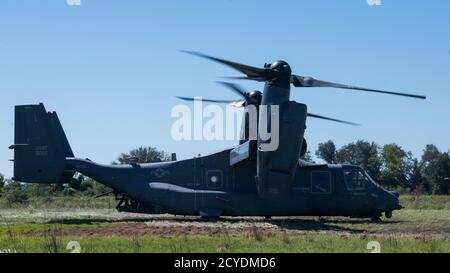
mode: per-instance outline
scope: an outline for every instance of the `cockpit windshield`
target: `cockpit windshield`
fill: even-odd
[[[342,171],[344,171],[345,182],[348,190],[351,191],[363,190],[371,188],[377,186],[377,185],[373,179],[362,169],[358,168],[346,168]]]
[[[370,181],[374,186],[379,187],[381,186],[374,180],[373,179],[366,171],[364,171],[365,175]]]

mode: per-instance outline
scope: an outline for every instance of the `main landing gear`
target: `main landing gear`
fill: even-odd
[[[388,219],[392,218],[393,214],[392,215],[392,211],[386,211],[385,213],[385,217]]]
[[[382,223],[382,220],[380,216],[375,216],[371,218],[372,223]]]

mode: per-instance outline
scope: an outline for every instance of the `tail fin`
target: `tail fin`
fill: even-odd
[[[37,105],[24,105],[15,107],[15,144],[9,148],[14,150],[14,180],[30,183],[57,184],[62,184],[69,183],[75,172],[66,172],[65,170],[67,157],[74,157],[73,153],[56,113],[54,112],[47,112],[43,104]]]

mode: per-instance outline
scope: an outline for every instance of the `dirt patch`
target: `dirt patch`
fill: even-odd
[[[200,235],[218,236],[227,235],[241,235],[251,237],[260,236],[272,236],[286,234],[335,234],[345,237],[351,235],[365,237],[397,237],[420,238],[427,236],[435,238],[449,237],[450,233],[449,229],[430,230],[412,223],[400,221],[387,221],[381,224],[373,224],[367,220],[340,218],[297,217],[277,218],[270,220],[255,217],[231,218],[225,218],[218,221],[203,221],[196,217],[189,217],[138,215],[122,215],[118,218],[100,219],[93,218],[83,219],[65,219],[62,223],[58,221],[50,224],[60,224],[65,227],[58,231],[64,236],[120,236],[124,237],[139,236],[157,236],[166,237]],[[42,236],[45,232],[39,231],[22,232],[22,234],[30,236]]]
[[[112,227],[85,228],[69,229],[63,231],[63,235],[70,236],[123,236],[127,237],[132,236],[155,236],[170,237],[179,236],[202,235],[219,236],[227,233],[229,234],[250,235],[251,230],[246,228],[240,228],[236,227],[230,228],[223,228],[219,226],[215,227],[191,225],[169,225],[165,224],[161,225],[152,223],[130,223],[126,224],[119,224]],[[260,231],[266,234],[272,233],[268,228]]]

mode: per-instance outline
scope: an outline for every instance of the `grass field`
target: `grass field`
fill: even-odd
[[[143,252],[147,253],[212,252],[250,253],[269,252],[366,252],[370,252],[366,245],[374,240],[380,244],[381,252],[443,252],[450,253],[450,196],[422,196],[418,198],[411,196],[404,196],[401,203],[407,208],[395,213],[392,219],[387,219],[381,224],[374,224],[364,219],[352,219],[340,217],[293,217],[268,220],[261,218],[226,218],[217,222],[204,222],[195,217],[178,217],[166,215],[142,215],[117,213],[113,210],[109,199],[93,201],[93,206],[77,205],[77,201],[65,202],[64,206],[56,206],[52,203],[29,206],[4,207],[0,209],[0,252],[38,252],[51,253],[58,252],[69,253],[68,244],[73,241],[79,242],[82,252]]]
[[[22,237],[13,242],[3,239],[0,243],[8,249],[13,249],[20,253],[30,252],[35,253],[53,253],[70,252],[67,246],[72,240],[80,243],[80,251],[84,253],[118,253],[225,253],[315,253],[320,252],[335,253],[366,253],[371,251],[367,249],[368,242],[375,241],[380,243],[380,251],[388,253],[395,252],[428,253],[449,252],[448,240],[435,240],[404,238],[362,238],[353,236],[345,237],[334,235],[321,234],[311,235],[292,235],[268,237],[261,240],[242,236],[232,236],[224,237],[210,236],[160,237],[154,236],[132,237],[106,237],[102,236],[82,237],[36,237]]]

